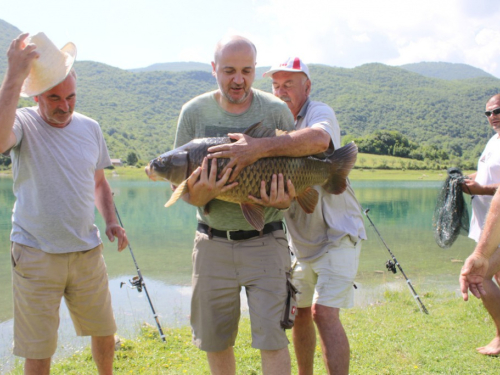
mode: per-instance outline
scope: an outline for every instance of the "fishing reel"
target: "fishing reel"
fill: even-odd
[[[142,282],[142,278],[138,277],[140,276],[136,276],[131,279],[129,279],[129,283],[133,286],[129,287],[132,289],[136,289],[139,291],[137,292],[142,292],[143,283]],[[123,285],[126,285],[126,282],[122,282],[120,283],[120,287],[121,289]]]
[[[387,270],[393,272],[395,275],[397,272],[396,265],[392,260],[388,260],[386,263],[386,266]]]

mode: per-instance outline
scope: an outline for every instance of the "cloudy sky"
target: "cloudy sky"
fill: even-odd
[[[42,31],[60,48],[68,41],[74,42],[78,49],[78,59],[97,61],[125,69],[143,67],[156,63],[184,61],[211,62],[216,41],[228,34],[239,34],[248,37],[257,45],[259,66],[271,65],[293,55],[301,56],[305,62],[350,68],[372,62],[396,65],[425,61],[440,61],[470,64],[500,78],[500,8],[498,0],[307,0],[176,0],[23,0],[18,2],[1,0],[0,18],[22,30],[33,34]]]

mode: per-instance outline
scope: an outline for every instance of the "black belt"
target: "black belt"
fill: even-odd
[[[246,230],[223,231],[212,228],[207,225],[202,223],[198,223],[197,230],[202,233],[207,234],[211,239],[213,235],[214,236],[220,237],[235,241],[242,240],[246,240],[255,237],[270,233],[277,230],[283,230],[283,226],[282,222],[272,222],[265,225],[262,231],[252,230],[244,231]]]

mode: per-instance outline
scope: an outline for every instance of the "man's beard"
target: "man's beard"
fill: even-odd
[[[219,84],[219,88],[223,96],[232,104],[240,104],[244,102],[248,97],[250,93],[250,90],[246,91],[244,91],[244,96],[239,99],[235,99],[233,98],[229,95],[229,91],[231,88],[227,91],[223,90]]]

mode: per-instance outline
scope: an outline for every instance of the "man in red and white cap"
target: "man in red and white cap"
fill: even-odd
[[[301,293],[297,295],[298,313],[293,330],[293,339],[300,375],[312,374],[316,341],[315,323],[319,332],[325,365],[329,374],[348,374],[350,353],[348,340],[339,317],[339,309],[353,306],[354,293],[353,282],[357,272],[361,243],[366,237],[360,206],[349,183],[346,191],[339,195],[328,194],[319,186],[315,186],[321,199],[312,214],[306,214],[295,201],[285,213],[285,218],[290,237],[290,246],[296,257],[292,281]],[[292,57],[272,67],[264,76],[272,78],[273,94],[285,101],[294,116],[296,131],[285,137],[254,139],[240,135],[233,137],[238,141],[232,144],[216,146],[209,149],[217,157],[228,157],[233,171],[244,167],[262,157],[279,156],[289,156],[293,157],[320,154],[324,157],[341,147],[340,129],[333,110],[326,104],[310,100],[311,83],[309,69],[299,57]],[[253,198],[257,204],[262,200]]]

